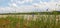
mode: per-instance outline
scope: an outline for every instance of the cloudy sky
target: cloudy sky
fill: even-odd
[[[48,11],[55,11],[53,10],[59,11],[60,7],[59,8],[60,4],[60,0],[0,0],[0,13],[9,13],[22,12],[42,12],[47,10],[48,8]]]

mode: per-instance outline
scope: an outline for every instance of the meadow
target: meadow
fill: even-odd
[[[0,28],[60,28],[60,15],[0,15]]]

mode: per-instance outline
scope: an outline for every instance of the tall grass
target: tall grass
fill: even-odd
[[[20,16],[15,15],[15,16],[12,16],[12,15],[11,16],[7,16],[6,18],[3,17],[3,18],[0,18],[0,28],[60,28],[60,15],[34,15],[34,17],[32,15],[29,16],[29,15],[27,17],[23,15],[23,16],[20,15]],[[25,19],[25,17],[27,18]],[[29,20],[27,20],[29,18]],[[30,17],[30,18],[29,18]]]

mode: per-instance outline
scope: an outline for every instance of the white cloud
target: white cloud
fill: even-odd
[[[30,2],[31,4],[33,0],[11,0],[12,3],[21,4]]]
[[[17,7],[19,6],[15,3],[13,3],[9,4],[11,3],[7,4],[10,6],[8,7]]]
[[[60,5],[60,0],[58,2],[54,2],[54,0],[51,0],[51,2],[42,2],[41,0],[40,3],[32,3],[32,5],[28,5],[27,7],[26,5],[21,5],[21,6],[18,6],[18,4],[24,4],[25,2],[32,2],[33,0],[22,0],[21,2],[20,0],[11,0],[11,3],[9,3],[9,7],[5,7],[5,8],[0,8],[1,11],[0,11],[0,14],[1,12],[4,13],[4,12],[7,12],[7,13],[10,12],[13,13],[14,12],[15,13],[15,10],[16,12],[35,12],[36,11],[38,12],[39,11],[40,12],[40,11],[46,11],[46,9],[49,9],[49,11],[54,11],[56,9],[56,10],[59,10],[60,8],[59,5]],[[2,12],[3,11],[3,12]]]
[[[17,6],[17,4],[13,3],[12,2],[12,6],[18,7]]]
[[[60,5],[60,2],[40,2],[40,4],[34,3],[33,6],[37,6],[36,7],[41,9],[46,10],[46,8],[49,8],[49,11],[60,10],[58,8],[60,7],[57,5]]]
[[[25,2],[23,1],[17,1],[18,4],[23,4]]]
[[[23,0],[26,2],[32,2],[34,0]]]
[[[8,12],[15,12],[16,11],[17,12],[33,12],[37,11],[37,12],[43,11],[47,11],[46,10],[48,7],[49,11],[54,11],[54,9],[58,10],[60,10],[56,8],[59,8],[55,5],[58,4],[60,3],[60,2],[47,2],[49,3],[45,2],[40,3],[42,4],[38,3],[40,4],[34,3],[33,4],[29,6],[24,6],[26,5],[22,6],[18,6],[16,9],[16,4],[11,5],[15,7],[10,7],[12,10]],[[15,10],[15,11],[11,11],[14,10]],[[38,9],[39,10],[37,10],[37,9]]]

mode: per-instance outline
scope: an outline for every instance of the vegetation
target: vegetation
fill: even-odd
[[[4,14],[0,14],[0,15],[2,15],[2,16],[0,16],[0,28],[60,28],[60,12],[59,11],[53,11],[53,12],[31,12],[31,13],[4,13]],[[8,15],[7,17],[5,17],[3,15],[5,15],[5,16]],[[17,15],[19,15],[17,16]],[[10,16],[9,15],[10,15]],[[13,16],[14,15],[14,16]],[[22,15],[22,16],[21,16]]]
[[[27,20],[28,18],[27,16],[26,20],[24,15],[22,16],[16,16],[18,15],[12,16],[13,15],[5,17],[0,18],[0,28],[60,28],[60,17],[59,19],[60,16],[58,15],[35,15],[34,18],[31,14],[32,18],[29,18],[29,20]],[[29,15],[28,14],[28,16],[29,16]],[[35,19],[36,19],[36,20],[35,21]]]
[[[13,15],[32,15],[32,14],[36,15],[40,14],[41,15],[60,15],[60,11],[55,11],[51,12],[35,12],[23,13],[4,13],[0,14],[1,15],[10,15],[8,14]]]

